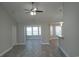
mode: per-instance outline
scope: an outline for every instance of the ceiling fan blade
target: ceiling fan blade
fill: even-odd
[[[36,12],[45,12],[43,11],[37,10]]]
[[[31,13],[29,12],[24,12],[27,13]]]
[[[25,9],[23,10],[28,11],[29,11],[31,10]]]

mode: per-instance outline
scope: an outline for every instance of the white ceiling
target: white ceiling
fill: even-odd
[[[20,23],[24,23],[34,21],[39,21],[37,22],[42,21],[42,22],[45,21],[50,21],[48,22],[55,21],[62,21],[63,15],[63,3],[61,2],[35,2],[35,6],[39,8],[37,9],[44,10],[44,11],[45,12],[41,13],[36,14],[38,15],[32,16],[29,14],[25,14],[25,10],[23,9],[31,9],[32,5],[31,6],[31,2],[4,2],[0,4],[8,11],[8,12],[15,20],[16,18],[16,21]]]

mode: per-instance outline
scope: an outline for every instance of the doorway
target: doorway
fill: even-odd
[[[13,46],[16,45],[16,40],[17,36],[16,35],[16,26],[14,25],[12,25],[12,44]]]

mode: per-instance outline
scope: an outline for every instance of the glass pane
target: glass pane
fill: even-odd
[[[62,31],[61,26],[56,26],[56,35],[58,36],[62,36]]]
[[[39,35],[41,35],[41,27],[39,27]]]
[[[27,35],[32,35],[32,27],[27,27]]]
[[[38,27],[33,27],[33,35],[38,35]]]
[[[50,29],[50,35],[53,36],[53,26],[51,24]]]

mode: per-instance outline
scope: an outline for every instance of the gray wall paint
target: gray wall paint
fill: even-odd
[[[63,20],[64,18],[63,32],[64,40],[60,40],[60,47],[63,48],[66,53],[70,56],[79,56],[79,3],[74,3],[76,2],[72,3],[64,3],[64,16]]]
[[[17,38],[18,36],[17,40],[17,44],[25,43],[24,42],[24,25],[22,24],[18,24],[17,27]]]
[[[41,25],[42,29],[41,27],[42,31],[42,43],[44,43],[49,44],[50,34],[50,30],[49,32],[50,29],[49,24],[45,23],[47,24],[43,24]]]
[[[13,25],[17,24],[12,20],[11,16],[10,18],[8,14],[0,5],[0,53],[1,53],[13,46],[12,43],[13,43],[12,40],[12,25]]]
[[[10,26],[12,27],[12,45],[16,45],[17,41],[16,43],[17,37],[17,30],[16,25],[15,25]]]

